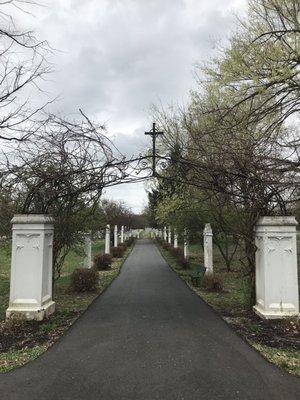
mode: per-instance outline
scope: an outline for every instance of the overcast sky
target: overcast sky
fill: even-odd
[[[50,97],[59,96],[54,108],[70,116],[76,116],[79,106],[91,117],[105,123],[116,144],[123,153],[134,154],[144,149],[149,140],[144,135],[144,131],[149,129],[151,122],[149,115],[149,108],[152,103],[174,104],[185,104],[189,90],[194,84],[194,68],[195,64],[206,60],[215,53],[218,45],[228,38],[235,28],[235,15],[245,12],[247,0],[47,0],[38,0],[44,6],[31,9],[33,15],[22,17],[20,23],[35,30],[38,38],[48,40],[55,50],[51,58],[54,68],[54,72],[45,86]],[[143,183],[134,185],[123,185],[107,190],[106,197],[123,200],[135,211],[140,211],[147,203],[146,195]]]

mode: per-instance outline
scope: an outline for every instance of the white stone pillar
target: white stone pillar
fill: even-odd
[[[90,269],[92,266],[92,245],[91,232],[89,232],[85,234],[84,241],[84,249],[85,255],[84,264],[84,268]]]
[[[110,254],[110,225],[108,225],[106,226],[105,235],[105,254]]]
[[[178,230],[174,229],[174,248],[178,248],[178,236],[177,231]]]
[[[36,320],[40,321],[47,317],[55,311],[55,304],[52,299],[52,278],[53,236],[54,230],[52,217],[48,215],[34,215],[26,214],[24,215],[15,215],[12,221],[13,225],[11,271],[9,307],[6,312],[6,317],[11,318],[15,317],[30,320]]]
[[[166,243],[167,240],[167,229],[165,225],[164,227],[163,234],[163,238]]]
[[[172,233],[171,226],[169,226],[168,233],[168,242],[171,246],[172,242]]]
[[[183,247],[184,253],[184,259],[187,260],[188,260],[189,256],[188,238],[188,236],[187,231],[185,228],[184,233],[184,249]]]
[[[118,245],[118,227],[119,226],[115,225],[114,230],[114,247],[117,247]]]
[[[205,274],[210,275],[208,274],[212,275],[213,273],[213,240],[212,242],[213,235],[211,226],[208,222],[208,224],[206,224],[204,229],[203,232],[204,255],[204,266],[206,270]]]
[[[296,228],[298,224],[294,216],[279,216],[277,217],[263,217],[259,219],[255,229],[255,243],[257,248],[256,255],[256,304],[253,310],[261,317],[267,319],[273,319],[299,315],[299,301],[298,286]]]
[[[124,242],[124,226],[121,226],[121,244],[125,243]]]

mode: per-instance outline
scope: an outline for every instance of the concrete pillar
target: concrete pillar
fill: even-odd
[[[177,231],[178,230],[174,229],[174,248],[178,248],[178,236]]]
[[[163,233],[163,238],[166,243],[167,240],[167,230],[166,226],[164,226]]]
[[[115,225],[114,230],[114,247],[117,247],[118,245],[118,227],[119,226]]]
[[[92,266],[92,245],[91,232],[87,233],[86,232],[84,239],[84,249],[85,255],[84,264],[84,268],[90,269]]]
[[[121,226],[121,244],[125,243],[124,242],[124,226]]]
[[[108,225],[106,226],[105,235],[105,254],[110,254],[110,225]]]
[[[256,304],[253,310],[261,317],[267,319],[273,319],[299,315],[299,301],[298,286],[296,228],[298,224],[294,216],[279,216],[277,217],[264,217],[260,218],[255,228],[256,260]]]
[[[186,228],[184,231],[184,249],[183,247],[184,253],[184,259],[188,260],[189,256],[188,240],[188,236]]]
[[[172,242],[172,233],[171,226],[169,226],[168,233],[168,242],[171,246]]]
[[[48,215],[15,215],[12,221],[13,225],[11,271],[9,307],[6,312],[6,317],[11,318],[15,317],[30,320],[36,320],[40,321],[47,317],[55,311],[55,304],[52,300],[52,268],[53,246],[53,219]]]
[[[205,274],[213,274],[213,240],[212,242],[213,235],[211,226],[208,222],[208,224],[206,224],[203,233],[204,255],[204,266],[206,270]]]

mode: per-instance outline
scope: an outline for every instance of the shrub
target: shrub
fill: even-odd
[[[125,243],[121,243],[117,246],[122,250],[123,255],[124,254],[127,248],[127,244]]]
[[[94,257],[94,267],[99,270],[106,270],[110,269],[112,262],[112,256],[109,254],[104,254],[100,253]]]
[[[112,247],[111,250],[112,256],[115,258],[121,258],[123,254],[123,249],[121,247],[117,246],[118,247]]]
[[[129,247],[134,244],[135,238],[134,237],[129,237],[126,241],[127,246]]]
[[[174,246],[171,250],[172,256],[176,258],[177,258],[180,253],[180,249],[178,248],[174,248]]]
[[[31,321],[25,320],[25,316],[21,316],[20,314],[14,314],[9,319],[0,322],[0,339],[1,337],[0,350],[1,352],[5,352],[12,348],[16,351],[25,347],[29,348],[33,346],[36,346],[37,342],[41,343],[48,339],[47,335],[39,330],[40,322],[32,320]]]
[[[74,292],[78,293],[81,292],[88,292],[96,290],[98,282],[98,274],[96,270],[95,269],[77,268],[79,269],[75,269],[71,275],[70,289]]]
[[[165,250],[170,251],[172,247],[169,243],[165,242],[163,242],[162,246]]]
[[[180,248],[178,248],[177,251],[176,257],[179,263],[180,263],[183,258],[184,260],[184,253],[182,249]]]
[[[205,289],[209,291],[218,292],[222,292],[223,290],[221,282],[219,278],[214,275],[210,274],[205,274],[201,282],[201,286]]]
[[[189,267],[189,261],[186,259],[185,259],[183,255],[182,256],[179,260],[179,263],[182,269],[188,269]]]

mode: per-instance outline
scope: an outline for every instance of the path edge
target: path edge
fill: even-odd
[[[213,313],[219,317],[222,322],[226,324],[235,335],[242,339],[242,341],[265,361],[284,377],[285,375],[293,379],[299,383],[300,377],[291,373],[290,373],[268,359],[256,348],[245,338],[228,323],[217,310],[216,310],[208,303],[205,300],[191,285],[189,285],[187,281],[180,276],[177,272],[169,263],[163,253],[160,245],[153,241],[153,243],[163,258],[165,262],[172,272],[175,273],[178,278],[188,287],[191,292],[199,298],[210,308]]]

